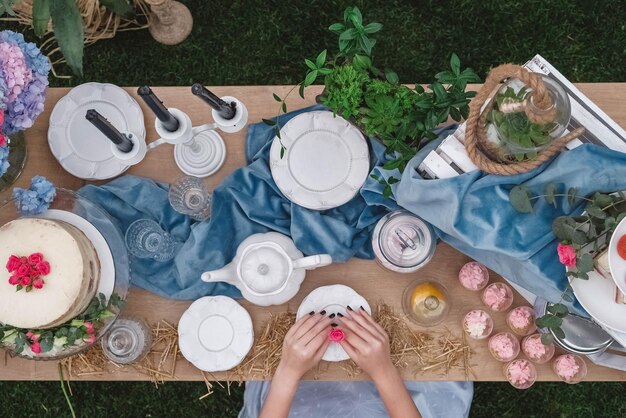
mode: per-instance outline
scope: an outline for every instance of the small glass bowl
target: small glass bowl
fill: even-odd
[[[445,320],[450,310],[450,297],[446,288],[438,282],[421,279],[417,279],[408,285],[404,290],[402,302],[403,309],[407,317],[419,325],[428,327],[436,325]]]
[[[535,383],[537,376],[536,368],[531,362],[525,359],[517,359],[512,361],[504,366],[504,373],[509,383],[517,389],[528,389]]]
[[[493,321],[490,315],[486,311],[477,309],[469,312],[465,315],[463,322],[463,328],[468,337],[473,339],[480,340],[484,339],[490,336],[493,330]]]
[[[537,330],[535,323],[535,313],[533,309],[527,306],[520,306],[513,309],[507,314],[506,321],[508,325],[515,334],[522,336],[527,336],[533,333]]]
[[[520,345],[516,336],[508,332],[502,332],[491,337],[488,342],[489,351],[495,359],[501,362],[509,362],[515,359],[519,355],[520,349]]]
[[[460,270],[458,277],[461,284],[464,288],[473,291],[480,291],[489,283],[489,273],[487,268],[483,265],[475,261],[466,263]]]
[[[544,345],[541,341],[541,334],[537,333],[524,338],[521,345],[522,350],[529,360],[537,364],[543,364],[551,360],[555,352],[555,348],[554,344]]]
[[[566,354],[558,357],[553,361],[552,366],[553,370],[565,383],[572,384],[576,384],[582,381],[587,376],[587,367],[585,362],[581,356],[570,354]]]
[[[513,292],[510,286],[501,282],[497,282],[489,285],[483,291],[481,299],[484,304],[494,312],[502,312],[507,310],[513,303]]]

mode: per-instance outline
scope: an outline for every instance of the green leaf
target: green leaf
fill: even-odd
[[[302,99],[306,98],[304,96],[304,90],[305,88],[304,83],[301,83],[299,89],[299,94]]]
[[[548,314],[545,315],[539,318],[537,318],[536,322],[537,326],[544,328],[551,328],[551,329],[560,327],[562,325],[563,319],[554,315]]]
[[[435,82],[430,85],[431,88],[435,95],[438,100],[445,100],[446,96],[446,92],[445,89],[441,83]]]
[[[393,71],[388,69],[385,69],[384,73],[386,80],[393,84],[398,84],[399,82],[399,78],[396,72]]]
[[[305,87],[306,86],[309,86],[313,84],[317,78],[318,74],[318,72],[317,70],[313,70],[309,72],[308,72],[303,83]]]
[[[281,108],[283,113],[287,113],[287,107],[285,102],[283,102]]]
[[[382,24],[376,22],[372,22],[365,26],[364,29],[365,33],[366,33],[370,34],[375,33],[381,30],[383,26]]]
[[[52,0],[37,0],[33,2],[33,28],[36,35],[41,38],[47,31],[48,25],[50,18],[51,11],[50,10],[50,4]]]
[[[353,7],[348,16],[348,18],[352,21],[355,26],[361,26],[362,24],[362,15],[358,7],[354,6]]]
[[[40,340],[40,346],[42,353],[44,353],[48,352],[53,348],[54,342],[54,338],[52,337],[45,337]]]
[[[1,16],[5,13],[15,18],[16,14],[12,8],[12,4],[15,3],[15,0],[1,0],[0,3],[0,16]]]
[[[315,64],[316,65],[318,69],[324,66],[324,65],[326,61],[327,54],[327,50],[325,49],[317,56]]]
[[[566,305],[559,303],[555,304],[552,304],[548,306],[547,311],[557,316],[562,317],[569,315],[569,310]]]
[[[100,4],[106,7],[110,11],[117,15],[122,16],[127,18],[135,16],[135,11],[133,6],[126,0],[99,0]]]
[[[592,271],[594,268],[594,264],[592,256],[588,253],[586,253],[582,255],[577,259],[576,267],[579,274],[583,274]]]
[[[595,193],[595,194],[593,198],[594,203],[601,208],[604,208],[609,206],[613,204],[613,200],[611,196],[606,194],[599,193]]]
[[[554,333],[556,337],[560,339],[564,339],[566,336],[564,332],[561,327],[555,327],[551,328],[551,329],[553,333]]]
[[[275,125],[274,127],[274,131],[277,138],[281,139],[281,132],[280,127],[279,125]]]
[[[373,47],[376,42],[376,41],[369,38],[365,36],[360,36],[359,35],[358,40],[359,45],[366,55],[371,55],[371,52]]]
[[[546,334],[541,334],[541,340],[542,344],[547,345],[553,344],[554,340],[551,334],[545,333]]]
[[[316,64],[310,60],[308,59],[306,59],[304,60],[307,67],[312,70],[316,70],[317,68]]]
[[[262,118],[262,122],[267,125],[270,126],[274,126],[276,125],[276,121],[268,119]]]
[[[576,244],[582,245],[586,243],[586,234],[581,231],[576,229],[576,223],[571,217],[565,216],[561,216],[556,218],[553,222],[552,227],[553,232],[558,239],[562,241],[570,241]]]
[[[567,193],[568,197],[568,201],[571,206],[573,206],[576,200],[577,190],[578,189],[571,187],[573,188],[569,188]]]
[[[341,33],[340,37],[339,38],[340,41],[347,41],[352,40],[356,38],[358,33],[356,29],[350,28],[352,29],[348,29]]]
[[[284,156],[286,149],[284,146],[281,146],[280,155],[281,160]]]
[[[385,198],[389,198],[392,194],[392,189],[390,185],[386,185],[383,190],[383,197]]]
[[[75,0],[55,0],[51,2],[50,12],[53,24],[55,37],[66,61],[68,65],[76,75],[82,75],[84,39],[83,30],[83,22]]]
[[[593,202],[589,202],[586,206],[585,209],[587,213],[591,216],[595,218],[601,219],[605,219],[607,216],[605,212],[603,212],[601,208],[597,206]]]
[[[345,30],[346,28],[344,24],[342,23],[334,23],[328,27],[329,30],[334,33],[339,34]]]
[[[277,94],[273,93],[273,97],[277,102],[281,102],[282,100]]]
[[[359,68],[360,69],[365,70],[370,68],[372,63],[370,58],[367,56],[359,54],[355,54],[353,58],[353,64],[355,68]]]
[[[556,191],[556,185],[553,183],[548,183],[545,188],[545,198],[547,202],[555,207],[557,206],[556,201],[555,195]]]
[[[452,70],[455,75],[460,75],[460,60],[456,53],[452,53],[450,60],[450,65]]]
[[[533,208],[532,203],[530,199],[530,193],[527,186],[521,185],[513,187],[509,193],[509,199],[511,204],[516,211],[523,213],[531,213]]]

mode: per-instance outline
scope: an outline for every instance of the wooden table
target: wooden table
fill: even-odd
[[[414,274],[395,274],[380,267],[375,262],[354,259],[344,264],[336,264],[309,272],[297,296],[287,304],[265,308],[242,302],[253,318],[255,332],[259,332],[271,313],[296,310],[303,298],[311,291],[320,286],[339,283],[351,286],[371,302],[384,301],[401,313],[401,295],[404,288],[417,277],[430,278],[441,281],[451,292],[453,308],[445,323],[433,329],[442,331],[446,328],[460,335],[462,317],[469,309],[482,307],[478,293],[465,290],[458,284],[457,274],[461,266],[470,259],[441,242],[433,259],[426,267]],[[69,89],[51,89],[48,94],[45,111],[38,119],[34,127],[26,132],[29,155],[26,168],[16,186],[27,187],[33,175],[44,175],[58,186],[76,190],[86,183],[64,171],[51,154],[47,142],[47,132],[50,113],[57,101],[67,93]],[[131,289],[124,313],[144,318],[151,324],[163,319],[175,324],[191,302],[167,300],[142,290]],[[273,92],[283,97],[291,86],[254,86],[250,87],[216,87],[211,89],[218,95],[228,94],[242,99],[248,107],[250,123],[275,116],[278,111],[278,104],[272,97]],[[164,145],[149,153],[143,162],[129,169],[127,173],[149,177],[157,181],[170,182],[182,175],[174,162],[172,146]],[[579,84],[579,88],[620,124],[626,127],[626,109],[622,101],[626,94],[626,84]],[[40,362],[9,358],[5,361],[0,360],[0,380],[54,380],[59,379],[56,362]],[[156,93],[169,106],[181,109],[188,113],[195,125],[210,122],[209,107],[192,96],[188,87],[153,88]],[[245,164],[244,146],[245,130],[235,134],[222,134],[228,151],[224,166],[214,175],[205,180],[212,189],[237,168]],[[488,352],[485,341],[470,341],[473,352],[471,362],[478,381],[503,381],[503,363],[495,361]],[[626,373],[596,366],[587,361],[589,369],[588,380],[609,381],[626,381]],[[445,376],[435,372],[417,374],[412,370],[402,370],[405,379],[430,380],[465,380],[464,374],[460,369]],[[145,375],[127,370],[99,376],[92,376],[87,380],[147,380]],[[199,371],[182,358],[177,366],[177,380],[198,380],[202,378]],[[307,89],[305,101],[293,93],[288,103],[291,110],[312,104],[321,87],[315,86]],[[337,380],[348,379],[347,374],[334,363],[318,377],[323,380]],[[151,112],[139,99],[146,117],[147,139],[151,141],[157,138]],[[538,366],[538,379],[543,380],[557,380],[549,365]],[[495,332],[507,330],[503,314],[494,314]],[[215,373],[216,379],[226,379],[227,373]],[[136,88],[127,88],[128,93],[136,97]],[[515,304],[521,304],[525,301],[517,294]],[[6,192],[0,195],[0,202],[8,196]],[[493,272],[492,279],[501,280]],[[310,372],[305,378],[314,378]],[[355,379],[367,378],[362,374]]]

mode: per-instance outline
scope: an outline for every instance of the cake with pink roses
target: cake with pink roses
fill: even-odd
[[[100,281],[100,263],[95,248],[89,239],[77,228],[65,222],[54,220],[35,218],[22,218],[9,222],[0,228],[0,289],[0,323],[23,329],[41,329],[50,328],[63,324],[83,312],[95,296]]]

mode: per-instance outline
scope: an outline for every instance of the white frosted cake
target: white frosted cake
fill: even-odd
[[[77,228],[65,222],[38,218],[22,218],[9,222],[0,228],[0,323],[26,329],[38,329],[54,327],[74,318],[85,310],[95,295],[100,281],[100,263],[95,249],[90,240]],[[16,285],[9,283],[13,274],[5,265],[12,256],[25,257],[39,252],[49,264],[49,273],[42,277],[45,282],[41,288],[23,289],[16,292]]]

